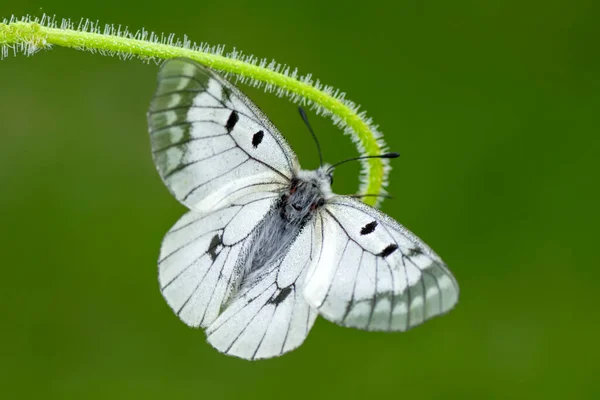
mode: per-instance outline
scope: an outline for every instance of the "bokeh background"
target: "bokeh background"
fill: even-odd
[[[379,125],[391,149],[402,153],[394,164],[389,190],[396,198],[384,201],[383,210],[417,233],[445,259],[462,287],[460,302],[453,312],[403,334],[371,333],[345,329],[319,319],[304,345],[285,357],[253,363],[224,356],[205,343],[204,334],[181,323],[161,298],[156,280],[156,264],[161,238],[184,211],[163,185],[152,163],[144,116],[155,85],[157,66],[57,48],[28,58],[21,55],[0,61],[0,311],[0,377],[2,398],[111,399],[288,399],[292,398],[541,399],[600,399],[599,305],[600,263],[598,258],[600,118],[600,13],[594,1],[318,1],[180,1],[170,2],[105,0],[101,2],[2,0],[0,16],[47,13],[75,19],[83,18],[179,35],[287,63],[347,92]],[[306,168],[319,163],[313,142],[291,102],[245,88],[287,137]],[[356,155],[353,145],[328,120],[310,115],[329,163]],[[358,165],[347,165],[336,172],[335,192],[352,194],[357,188]]]

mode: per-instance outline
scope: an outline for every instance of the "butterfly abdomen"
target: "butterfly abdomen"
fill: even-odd
[[[280,198],[273,208],[260,223],[255,232],[255,238],[252,245],[248,250],[248,256],[246,260],[244,279],[242,279],[242,285],[246,284],[248,280],[253,281],[256,277],[268,272],[272,266],[285,255],[295,239],[302,229],[314,214],[318,206],[323,204],[323,196],[317,186],[308,181],[293,179],[289,187],[282,191]]]

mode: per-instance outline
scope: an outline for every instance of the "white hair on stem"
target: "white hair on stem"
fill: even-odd
[[[226,53],[224,45],[212,45],[194,42],[187,37],[177,38],[174,34],[156,33],[142,29],[134,32],[120,25],[104,24],[86,19],[81,19],[76,23],[68,19],[57,20],[56,16],[44,15],[38,18],[28,15],[22,18],[13,16],[0,22],[0,59],[10,55],[24,54],[30,56],[43,49],[50,49],[53,45],[47,42],[42,34],[35,35],[36,24],[52,30],[63,30],[109,36],[145,42],[160,46],[178,48],[226,58],[269,70],[298,81],[312,87],[345,105],[366,127],[371,138],[370,147],[380,154],[387,152],[387,147],[377,127],[364,111],[359,111],[360,106],[347,99],[345,93],[333,87],[314,80],[311,74],[300,75],[297,69],[276,61],[245,54],[234,47],[232,51]],[[223,71],[223,75],[237,83],[243,83],[280,97],[284,97],[313,111],[318,115],[330,117],[335,125],[351,138],[361,156],[377,154],[368,154],[363,142],[356,130],[349,126],[348,121],[336,114],[330,109],[302,95],[270,82]],[[145,62],[161,63],[165,57],[135,54],[127,51],[94,48],[81,41],[74,48],[108,56],[114,56],[126,60],[137,58]],[[362,168],[359,178],[360,182],[359,193],[366,193],[373,178],[370,168],[374,165],[366,159],[360,161]],[[379,190],[378,194],[385,195],[390,167],[388,159],[380,159],[381,171]],[[384,196],[376,196],[374,206],[379,205]],[[19,37],[18,27],[24,30]]]

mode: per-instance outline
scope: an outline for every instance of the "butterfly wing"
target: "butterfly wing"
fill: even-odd
[[[173,195],[190,209],[201,211],[213,210],[227,205],[237,198],[249,193],[267,191],[285,186],[298,166],[296,157],[283,137],[263,113],[239,90],[210,69],[188,59],[171,59],[163,64],[158,75],[158,86],[148,113],[148,120],[153,156],[159,173]]]
[[[214,323],[207,328],[208,342],[223,353],[247,359],[258,359],[278,356],[296,348],[304,341],[318,314],[304,299],[303,292],[305,277],[312,267],[316,254],[320,252],[321,234],[320,221],[313,220],[299,234],[284,257],[271,265],[266,266],[260,274],[252,279],[244,286]]]
[[[344,326],[370,330],[389,331],[404,331],[433,317],[449,311],[457,302],[459,293],[457,282],[441,259],[422,241],[387,215],[352,198],[339,196],[329,200],[319,214],[324,229],[322,247],[313,269],[307,278],[304,294],[307,301],[326,319]]]
[[[244,248],[252,244],[254,230],[273,205],[278,193],[261,192],[246,195],[226,207],[207,213],[191,211],[184,215],[165,236],[161,248],[159,262],[159,282],[161,291],[167,302],[177,315],[188,325],[206,327],[217,318],[228,299],[232,295],[240,279]]]

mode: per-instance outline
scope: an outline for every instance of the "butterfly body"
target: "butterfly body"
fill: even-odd
[[[351,197],[333,194],[331,169],[327,166],[311,171],[301,169],[295,155],[283,137],[263,113],[240,91],[213,71],[190,60],[176,59],[165,62],[159,73],[159,84],[148,114],[153,155],[159,173],[172,194],[190,210],[172,227],[163,240],[159,261],[159,281],[162,294],[177,316],[189,326],[206,328],[208,342],[224,353],[248,359],[275,357],[298,347],[305,339],[318,315],[343,326],[368,330],[403,331],[450,310],[458,300],[458,286],[443,261],[422,241],[387,215]]]
[[[330,196],[331,190],[329,184],[329,180],[320,169],[316,171],[307,171],[301,170],[294,174],[289,186],[282,189],[278,200],[272,205],[272,209],[256,227],[252,244],[245,258],[240,279],[240,285],[251,281],[264,270],[268,270],[268,266],[284,256],[293,242],[309,220],[313,218],[318,208],[325,204],[326,196]]]

